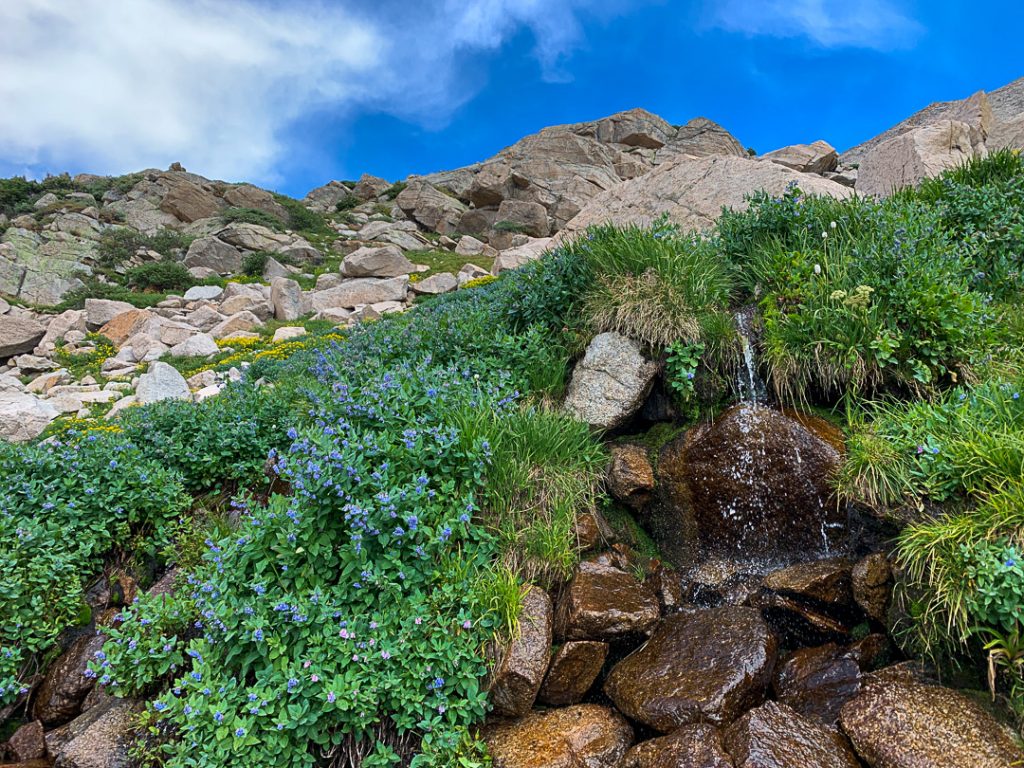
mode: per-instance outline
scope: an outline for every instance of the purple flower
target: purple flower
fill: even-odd
[[[237,728],[235,732],[235,736],[239,738],[244,737],[245,733],[246,733],[244,728],[240,727],[238,728]]]
[[[223,715],[220,711],[216,711],[213,717],[214,721],[219,723],[223,721]]]
[[[333,691],[329,691],[326,698],[328,703],[334,703],[336,699],[336,695]]]

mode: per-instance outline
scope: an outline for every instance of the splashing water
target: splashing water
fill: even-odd
[[[739,400],[743,403],[765,403],[768,398],[766,386],[758,374],[752,341],[752,322],[755,310],[750,307],[736,313],[735,318],[737,333],[740,339],[743,361],[743,365],[738,368],[735,382]]]

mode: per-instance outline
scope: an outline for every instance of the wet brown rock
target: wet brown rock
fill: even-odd
[[[632,719],[665,733],[687,724],[704,721],[719,725],[730,723],[744,711],[763,702],[776,660],[777,644],[774,635],[756,610],[742,607],[724,607],[687,614],[675,614],[663,620],[647,643],[613,667],[603,689],[620,710]]]
[[[42,721],[44,725],[50,726],[62,724],[74,718],[80,710],[82,702],[93,686],[94,681],[85,676],[87,665],[101,648],[105,639],[103,635],[92,634],[79,637],[57,660],[49,669],[33,701],[32,712],[34,719]]]
[[[892,571],[887,558],[883,553],[873,553],[856,563],[852,571],[852,588],[855,601],[868,617],[877,622],[884,623],[893,587]]]
[[[734,768],[733,762],[724,748],[720,731],[715,727],[705,724],[697,724],[683,727],[666,736],[645,741],[631,748],[623,760],[622,768]]]
[[[578,515],[576,519],[575,532],[578,546],[581,552],[585,552],[598,546],[602,537],[602,527],[595,512],[585,512]]]
[[[632,728],[621,715],[609,708],[596,705],[579,705],[545,712],[534,712],[519,720],[491,724],[484,728],[482,734],[493,760],[494,768],[618,768],[620,761],[633,740]]]
[[[611,566],[597,563],[584,562],[579,565],[572,581],[559,601],[555,619],[555,628],[557,636],[569,640],[612,640],[631,634],[645,632],[656,623],[661,613],[656,596],[631,574]]]
[[[845,738],[836,731],[804,717],[788,706],[774,702],[769,702],[747,713],[725,732],[725,744],[737,768],[860,768],[860,764]]]
[[[14,762],[25,762],[39,759],[44,757],[46,752],[46,744],[44,738],[44,731],[42,723],[37,720],[20,727],[7,742],[7,751]],[[4,750],[0,749],[0,755]]]
[[[593,684],[602,668],[608,653],[609,647],[607,643],[594,641],[569,641],[559,647],[552,658],[538,696],[540,702],[554,706],[565,706],[579,703]]]
[[[918,682],[910,674],[874,675],[868,680],[862,693],[841,709],[841,724],[861,759],[872,768],[1005,768],[1024,763],[1024,753],[988,712],[962,694],[950,689]]]
[[[828,543],[829,532],[840,528],[846,517],[831,500],[830,478],[840,465],[841,451],[800,422],[773,409],[743,404],[730,409],[712,423],[696,427],[661,450],[657,474],[660,502],[674,518],[674,530],[694,531],[702,549],[709,553],[750,557],[785,555],[823,551]]]
[[[648,503],[655,486],[654,472],[645,448],[636,444],[611,445],[611,460],[606,478],[607,489],[613,497],[634,509],[641,509]]]
[[[131,701],[119,699],[109,699],[105,704],[95,707],[69,723],[47,734],[46,741],[48,752],[53,757],[58,768],[128,768],[132,763],[129,757],[129,749],[135,738],[134,729],[135,717],[140,705]]]
[[[791,707],[800,714],[830,726],[838,722],[839,712],[844,704],[856,696],[861,688],[861,671],[857,659],[852,657],[834,644],[828,644],[823,646],[796,650],[780,662],[773,680],[773,687],[779,701]]]
[[[682,606],[684,598],[681,577],[676,571],[653,559],[648,565],[644,583],[657,597],[664,614],[676,611]]]
[[[508,646],[494,672],[490,693],[494,714],[498,716],[516,717],[526,714],[533,704],[545,675],[551,651],[552,625],[552,608],[550,598],[543,589],[531,587],[524,596],[523,605],[518,616],[519,634]]]
[[[757,602],[771,625],[789,640],[805,643],[845,638],[860,616],[853,601],[850,563],[843,559],[829,559],[791,566],[772,573],[764,580]]]

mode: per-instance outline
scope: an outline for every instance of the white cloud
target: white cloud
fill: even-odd
[[[883,51],[912,47],[924,30],[918,22],[901,10],[894,0],[719,0],[709,5],[710,23],[715,27],[752,36],[759,35],[778,37],[804,37],[823,47],[850,47],[874,49]]]
[[[190,169],[214,177],[273,182],[275,166],[288,150],[286,131],[295,120],[322,109],[341,116],[371,109],[423,121],[442,121],[473,94],[474,75],[462,66],[476,53],[497,49],[522,28],[531,29],[536,45],[535,54],[546,76],[558,78],[561,58],[580,40],[576,11],[598,0],[503,0],[411,2],[404,0],[302,0],[281,4],[257,0],[24,0],[0,3],[0,167],[39,170],[74,166],[100,172],[120,172],[181,161]]]

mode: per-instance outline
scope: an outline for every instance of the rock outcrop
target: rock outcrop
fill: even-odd
[[[658,365],[644,357],[637,343],[615,332],[598,334],[591,342],[583,358],[574,369],[568,388],[564,407],[567,412],[597,428],[607,430],[620,426],[639,409],[648,393],[658,370]]]

